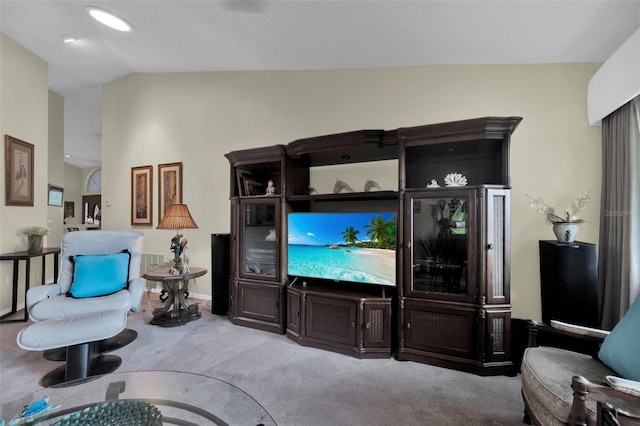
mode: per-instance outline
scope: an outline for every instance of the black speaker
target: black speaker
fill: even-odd
[[[597,282],[597,267],[596,248],[595,244],[581,242],[569,243],[554,241],[539,241],[540,261],[542,316],[543,322],[548,323],[553,319],[591,327],[600,327],[599,320]]]
[[[229,299],[229,282],[230,260],[230,234],[211,234],[211,256],[212,278],[212,313],[219,315],[227,315]]]

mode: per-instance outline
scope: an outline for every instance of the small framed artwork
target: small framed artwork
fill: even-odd
[[[62,207],[63,203],[63,188],[55,186],[48,184],[48,205],[53,206]]]
[[[75,214],[75,205],[73,201],[65,201],[64,204],[64,218],[73,218]]]
[[[34,145],[5,134],[5,180],[6,192],[5,205],[18,206],[34,206]]]
[[[236,168],[237,189],[238,193],[237,195],[240,196],[249,195],[246,193],[245,186],[245,179],[252,174],[250,173],[252,172],[238,168]]]
[[[181,162],[158,165],[158,199],[159,205],[158,220],[161,221],[170,204],[182,203],[182,164]]]
[[[152,176],[153,166],[140,166],[131,168],[131,225],[152,225]]]
[[[244,187],[245,195],[249,196],[262,195],[264,194],[263,188],[263,184],[254,179],[245,177],[244,180]]]

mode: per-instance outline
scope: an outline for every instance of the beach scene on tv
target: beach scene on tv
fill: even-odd
[[[294,276],[309,277],[352,282],[396,286],[396,215],[392,212],[377,212],[375,213],[289,213],[288,218],[288,274]]]

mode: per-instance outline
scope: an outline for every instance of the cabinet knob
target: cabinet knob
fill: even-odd
[[[412,246],[412,242],[411,241],[407,241],[406,245],[408,249],[409,247],[409,250]]]
[[[351,327],[354,328],[356,327],[356,325],[355,321],[351,321]]]
[[[493,243],[489,243],[487,246],[488,251],[489,250],[493,250]]]
[[[294,314],[298,317],[300,316],[300,312],[298,311]]]
[[[405,327],[407,328],[405,329],[409,329],[411,328],[411,324],[409,323],[410,322],[406,323]]]
[[[371,324],[368,322],[367,321],[364,325],[365,330],[366,329],[370,329],[371,328]]]

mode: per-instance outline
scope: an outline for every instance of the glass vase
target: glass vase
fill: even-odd
[[[41,251],[42,249],[42,244],[43,236],[41,235],[27,235],[28,239],[27,250],[29,252],[34,252]]]

